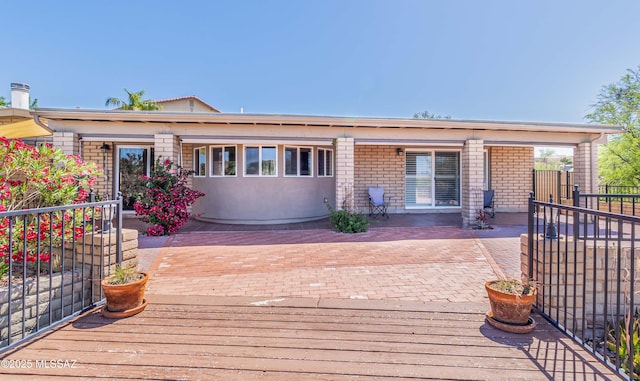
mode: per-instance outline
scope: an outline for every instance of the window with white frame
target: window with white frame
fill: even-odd
[[[313,161],[312,156],[312,148],[304,147],[284,147],[285,165],[285,176],[312,176]]]
[[[194,149],[194,177],[206,177],[206,147],[199,147]]]
[[[244,150],[244,174],[247,176],[277,176],[277,146],[246,146]]]
[[[333,177],[333,150],[329,149],[318,148],[318,177]]]
[[[237,171],[236,168],[236,146],[213,146],[211,149],[211,176],[215,177],[224,176],[236,176]]]

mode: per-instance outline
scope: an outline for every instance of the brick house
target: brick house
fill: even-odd
[[[67,152],[98,163],[106,169],[106,177],[99,183],[98,191],[112,195],[122,190],[126,209],[131,208],[126,192],[126,175],[148,172],[155,158],[167,158],[195,171],[192,186],[206,193],[193,207],[200,219],[224,223],[282,223],[318,219],[328,216],[325,201],[338,208],[346,203],[358,210],[368,210],[367,188],[380,185],[391,198],[390,213],[459,213],[463,227],[472,225],[481,206],[483,189],[495,189],[498,212],[526,212],[528,195],[532,188],[531,172],[534,165],[534,145],[574,146],[575,180],[585,193],[596,189],[597,145],[606,142],[606,135],[622,132],[618,127],[597,125],[515,122],[252,114],[222,113],[193,96],[163,101],[163,111],[86,110],[82,109],[38,109],[32,113],[36,122],[44,121],[53,134],[50,141]]]

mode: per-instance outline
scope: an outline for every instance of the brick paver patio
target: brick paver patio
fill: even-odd
[[[487,300],[482,286],[486,280],[496,277],[491,258],[479,239],[475,238],[473,231],[452,227],[429,227],[377,228],[363,234],[350,235],[324,230],[230,232],[189,232],[173,236],[159,254],[153,266],[148,293],[164,295],[194,295],[333,298],[471,302]]]

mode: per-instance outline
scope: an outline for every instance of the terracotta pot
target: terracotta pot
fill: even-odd
[[[526,295],[521,295],[499,291],[490,286],[499,281],[495,281],[490,281],[485,283],[485,287],[490,301],[492,316],[495,320],[509,324],[524,325],[528,324],[532,306],[536,296],[536,289],[533,287],[533,293]]]
[[[141,279],[131,283],[116,285],[109,284],[107,279],[102,280],[101,285],[105,295],[106,301],[105,310],[108,312],[118,312],[135,311],[133,314],[141,311],[143,309],[136,308],[144,304],[144,293],[149,277],[147,273],[141,272],[145,276]],[[120,314],[119,317],[125,317]]]

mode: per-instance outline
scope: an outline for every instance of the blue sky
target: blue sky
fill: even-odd
[[[510,120],[553,122],[582,122],[602,86],[617,80],[629,69],[640,66],[639,0],[578,1],[406,0],[191,1],[32,1],[4,0],[0,13],[1,26],[0,95],[9,98],[11,81],[30,83],[32,97],[38,98],[40,107],[85,108],[105,109],[104,102],[110,96],[124,97],[123,87],[133,91],[144,89],[151,99],[196,95],[224,112],[298,114],[354,116],[407,117],[424,110],[461,119]]]

